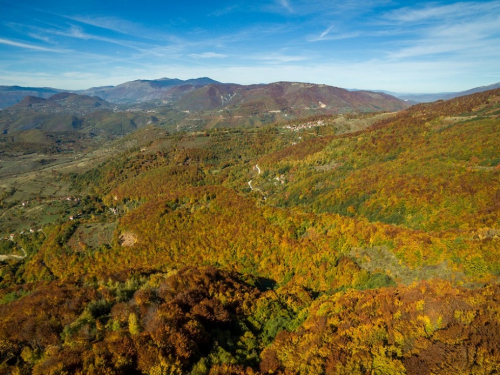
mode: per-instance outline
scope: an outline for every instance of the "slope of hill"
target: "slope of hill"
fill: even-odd
[[[134,145],[100,163],[88,162],[84,172],[61,166],[35,178],[51,177],[48,188],[31,192],[23,183],[0,191],[0,227],[9,239],[1,241],[0,296],[0,369],[5,372],[44,374],[56,373],[287,374],[410,374],[495,373],[500,366],[499,278],[500,272],[500,89],[440,102],[417,105],[397,113],[321,116],[256,128],[228,128],[169,134],[154,127],[140,129],[114,143]],[[205,91],[198,101],[200,108],[215,105],[227,86],[210,97]],[[254,91],[244,98],[259,101],[263,91]],[[306,100],[321,100],[314,89]],[[306,105],[301,94],[294,102]],[[60,217],[49,223],[48,215]]]
[[[181,110],[193,114],[187,117],[182,124],[188,127],[194,124],[201,124],[205,127],[252,126],[271,123],[276,121],[287,120],[315,115],[388,111],[395,111],[408,107],[405,102],[386,94],[361,91],[353,92],[331,86],[288,82],[278,82],[265,85],[251,85],[247,86],[226,84],[222,85],[208,85],[193,91],[185,95],[174,105]]]
[[[348,216],[362,216],[372,221],[381,221],[418,229],[439,230],[460,227],[460,223],[467,222],[472,226],[496,225],[495,221],[487,221],[479,213],[496,208],[496,190],[490,190],[490,186],[494,186],[500,157],[495,139],[500,111],[499,89],[436,103],[417,105],[399,113],[395,118],[377,125],[354,138],[331,139],[330,149],[318,150],[312,156],[303,150],[305,143],[267,156],[258,161],[260,165],[270,169],[270,174],[284,168],[293,169],[289,176],[290,182],[277,190],[277,195],[273,195],[274,188],[270,185],[268,198],[280,206],[299,205],[317,212],[334,212]],[[328,183],[316,184],[316,179],[327,179]],[[450,212],[460,213],[469,217],[449,215]],[[482,199],[478,201],[476,194],[481,195]],[[297,160],[293,155],[301,155]]]
[[[104,110],[108,111],[112,109],[111,105],[100,98],[70,93],[58,93],[46,99],[38,97],[28,96],[18,103],[0,112],[0,131],[5,134],[37,128],[52,131],[74,130],[81,126],[81,122],[77,117]]]
[[[13,106],[7,109],[8,112],[30,108],[31,109],[35,109],[41,112],[68,113],[88,113],[98,109],[110,109],[112,108],[111,104],[98,97],[93,97],[85,95],[78,95],[73,93],[63,92],[50,96],[47,100],[39,97],[28,96]]]
[[[248,115],[249,113],[268,112],[287,112],[294,114],[305,112],[309,110],[324,110],[324,114],[333,113],[366,112],[385,111],[396,111],[407,107],[405,103],[395,98],[385,94],[362,91],[352,92],[339,88],[323,85],[287,82],[278,82],[273,84],[244,86],[236,85],[208,85],[192,92],[180,99],[177,104],[181,109],[196,111],[222,109],[230,110],[236,114]]]
[[[51,154],[62,152],[71,152],[100,147],[107,141],[124,135],[151,124],[162,124],[166,126],[177,117],[175,112],[165,108],[159,113],[149,111],[128,111],[124,109],[120,110],[115,106],[99,98],[71,93],[58,93],[47,99],[29,96],[13,106],[7,108],[0,111],[0,140],[2,154],[29,154],[35,152],[39,152]]]

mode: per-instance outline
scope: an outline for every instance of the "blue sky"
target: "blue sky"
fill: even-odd
[[[67,89],[82,89],[94,86],[113,85],[136,79],[154,79],[164,77],[185,79],[206,76],[220,81],[244,84],[289,81],[320,83],[346,88],[375,89],[415,93],[457,91],[500,82],[500,0],[455,2],[451,1],[333,0],[204,1],[106,0],[65,1],[0,0],[0,85],[45,86]]]

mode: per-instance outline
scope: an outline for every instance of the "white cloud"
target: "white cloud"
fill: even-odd
[[[255,60],[270,63],[274,63],[279,64],[292,62],[303,61],[311,59],[311,56],[297,55],[292,55],[277,53],[268,53],[266,54],[259,54],[240,56],[244,60]]]
[[[419,9],[416,9],[408,7],[398,9],[387,14],[386,19],[394,21],[408,23],[406,22],[415,23],[436,20],[442,21],[451,19],[456,20],[459,18],[465,17],[469,18],[475,15],[490,14],[497,14],[500,9],[500,1],[496,0],[495,1],[473,2],[458,2],[453,4],[443,5],[431,4]]]
[[[334,27],[333,25],[331,26],[321,33],[320,37],[318,38],[321,39],[328,35],[333,28]]]
[[[405,38],[398,38],[393,41],[393,50],[387,53],[387,59],[413,59],[421,57],[438,59],[444,54],[451,54],[457,59],[477,60],[480,55],[482,59],[489,56],[496,56],[500,58],[500,51],[498,47],[500,43],[500,1],[492,1],[479,3],[465,2],[446,5],[435,5],[412,9],[408,8],[400,9],[387,14],[383,18],[403,25],[407,32]]]
[[[97,17],[99,16],[91,17],[86,17],[80,16],[72,17],[66,16],[64,17],[78,22],[96,27],[113,31],[125,34],[129,34],[142,26],[119,18],[113,17]]]
[[[285,8],[288,12],[293,13],[293,9],[290,4],[288,0],[279,0],[280,5]]]
[[[34,39],[40,40],[46,42],[46,43],[50,43],[51,41],[49,37],[43,36],[36,33],[28,33],[28,36]]]
[[[49,48],[35,45],[19,42],[14,41],[0,38],[0,44],[3,44],[21,48],[26,49],[41,51],[50,52],[63,53],[68,52],[64,50]]]
[[[231,5],[224,8],[217,10],[213,11],[207,15],[209,16],[213,16],[218,17],[226,15],[232,13],[238,9],[239,7],[239,5]]]
[[[326,30],[318,37],[314,37],[310,39],[308,39],[309,42],[326,41],[339,40],[346,39],[355,38],[361,35],[363,35],[359,32],[337,33],[331,33],[333,27],[331,27]]]
[[[138,23],[133,22],[119,18],[110,16],[108,17],[90,16],[68,16],[62,15],[59,17],[63,17],[72,21],[75,21],[85,26],[92,26],[136,38],[140,40],[161,41],[167,41],[171,43],[179,43],[183,42],[180,38],[170,33],[165,32],[161,30],[150,28]]]
[[[203,52],[205,53],[195,54],[191,54],[188,56],[195,58],[204,58],[202,59],[209,58],[223,58],[227,57],[227,55],[211,52]]]
[[[100,36],[85,32],[82,28],[78,26],[72,25],[69,29],[65,30],[47,29],[43,29],[38,32],[62,37],[71,38],[85,40],[93,40],[113,44],[131,49],[142,53],[149,54],[150,49],[153,49],[158,46],[129,40],[117,38],[112,38]]]

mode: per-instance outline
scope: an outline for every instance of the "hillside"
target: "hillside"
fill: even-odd
[[[190,130],[196,127],[210,128],[218,127],[258,126],[280,121],[287,121],[317,115],[390,111],[396,111],[407,107],[406,102],[385,94],[361,91],[351,92],[344,89],[323,85],[287,82],[279,82],[265,85],[251,85],[247,86],[228,84],[222,84],[208,85],[186,94],[173,105],[188,115],[179,125]]]
[[[211,85],[187,93],[178,104],[196,103],[196,110],[237,112],[264,105],[267,111],[298,111],[314,105],[326,111],[320,115],[257,127],[229,127],[170,133],[152,123],[87,154],[19,174],[15,177],[0,178],[0,230],[6,238],[0,242],[0,371],[37,374],[76,373],[263,374],[459,374],[494,373],[500,366],[499,278],[500,272],[500,89],[429,104],[420,104],[394,113],[333,113],[349,104],[361,112],[368,112],[385,103],[396,109],[400,102],[382,94],[347,91],[326,86],[281,83],[255,86]],[[29,98],[22,106],[36,107],[46,102]]]
[[[28,96],[18,103],[1,111],[0,112],[0,131],[5,134],[34,129],[41,129],[49,131],[70,131],[79,129],[82,124],[82,118],[86,115],[94,113],[97,111],[110,111],[113,107],[108,103],[99,98],[69,93],[58,93],[46,99],[38,97]]]
[[[98,97],[64,92],[53,95],[47,99],[38,97],[28,96],[18,103],[0,111],[0,142],[2,146],[0,154],[6,155],[31,154],[35,152],[53,155],[64,153],[80,152],[84,150],[90,151],[103,146],[105,142],[113,140],[152,124],[163,126],[165,130],[172,129],[177,120],[182,119],[183,115],[167,106],[155,110],[120,107],[105,101]]]
[[[385,94],[362,91],[351,92],[344,89],[323,85],[288,82],[278,82],[273,84],[244,86],[236,85],[208,85],[185,96],[179,101],[178,106],[184,109],[198,111],[237,107],[256,107],[263,106],[269,111],[296,111],[318,109],[324,109],[325,113],[366,112],[397,110],[403,109],[405,106],[400,100]]]

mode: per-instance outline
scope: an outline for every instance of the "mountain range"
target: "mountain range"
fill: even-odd
[[[0,109],[8,107],[13,105],[19,102],[27,96],[31,96],[44,98],[48,98],[53,95],[65,91],[51,88],[38,88],[32,87],[10,86],[0,86]]]
[[[172,78],[164,78],[153,80],[137,80],[126,82],[116,86],[108,86],[94,87],[83,90],[66,90],[54,88],[44,88],[13,86],[0,86],[0,109],[8,107],[17,103],[27,96],[46,98],[58,93],[67,92],[91,96],[97,96],[106,101],[116,104],[134,104],[155,101],[165,104],[176,102],[190,93],[194,99],[202,94],[194,92],[206,86],[215,85],[216,89],[222,92],[222,96],[236,94],[243,97],[242,92],[259,88],[268,88],[276,94],[276,85],[286,83],[282,82],[265,85],[239,85],[222,83],[206,77],[184,80]],[[477,87],[466,91],[426,94],[398,93],[380,90],[374,92],[381,92],[412,103],[425,102],[430,102],[442,99],[446,100],[456,97],[489,90],[500,87],[500,82],[487,86]],[[294,86],[315,87],[317,91],[322,91],[331,86],[300,83],[293,83]],[[227,96],[223,99],[214,101],[211,97],[208,106],[213,108],[214,104],[223,105],[222,101],[227,100]],[[303,103],[305,107],[319,105],[320,98],[312,103]],[[182,105],[186,108],[186,99]],[[328,99],[323,98],[323,104]],[[350,90],[356,91],[367,92],[362,90]]]
[[[348,113],[362,113],[386,111],[393,112],[409,107],[407,103],[388,94],[363,91],[352,92],[344,89],[323,85],[288,82],[280,82],[263,85],[243,85],[218,83],[208,78],[200,78],[184,81],[173,79],[165,79],[150,81],[143,80],[130,82],[114,87],[103,87],[90,89],[76,93],[58,92],[47,98],[32,95],[24,97],[21,101],[0,111],[0,130],[3,134],[34,129],[42,129],[48,131],[64,131],[75,130],[87,132],[106,129],[105,133],[120,134],[134,130],[149,123],[175,124],[175,130],[192,130],[219,127],[259,126],[279,121],[287,121],[315,115],[326,115]],[[50,92],[45,90],[37,93],[45,95]],[[36,90],[25,91],[36,94]],[[101,125],[105,118],[106,126]],[[16,89],[18,94],[24,91]]]
[[[417,103],[429,102],[433,102],[439,100],[447,100],[452,99],[458,97],[486,91],[498,88],[500,88],[500,82],[494,84],[473,88],[465,91],[457,92],[430,93],[415,94],[409,93],[396,93],[388,91],[382,91],[390,95],[392,95],[400,99],[408,101],[414,104]]]
[[[125,83],[115,86],[111,86],[97,87],[74,92],[81,94],[94,96],[98,96],[103,99],[110,102],[119,104],[128,103],[137,103],[158,100],[167,102],[174,101],[182,96],[186,93],[207,85],[221,83],[206,77],[191,79],[186,80],[163,78],[155,80],[137,80]]]

